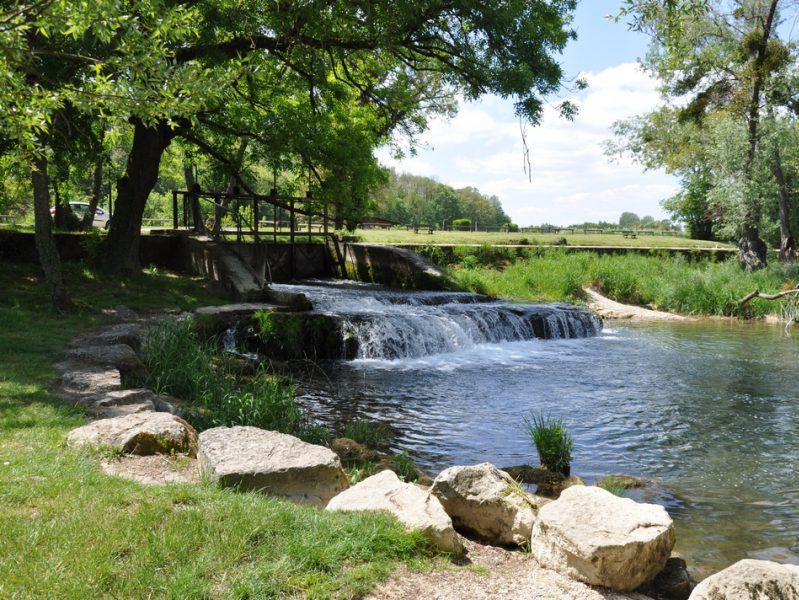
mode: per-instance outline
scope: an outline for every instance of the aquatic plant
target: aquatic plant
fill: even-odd
[[[418,477],[415,463],[405,450],[392,459],[392,466],[394,471],[401,480],[408,483],[416,481]]]
[[[567,476],[570,474],[570,469],[574,440],[567,430],[562,420],[549,417],[542,414],[531,413],[529,417],[524,417],[524,425],[525,429],[538,452],[541,465],[553,472],[557,472]]]
[[[396,433],[391,425],[384,423],[362,419],[354,419],[346,424],[342,431],[342,436],[353,440],[374,450],[383,450],[387,449]]]

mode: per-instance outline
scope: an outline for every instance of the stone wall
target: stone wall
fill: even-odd
[[[445,276],[440,270],[417,254],[406,249],[389,246],[357,243],[347,243],[342,246],[346,265],[347,277],[361,281],[384,284],[390,287],[412,289],[440,290],[445,288]]]

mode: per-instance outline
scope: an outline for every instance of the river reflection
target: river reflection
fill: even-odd
[[[701,577],[746,556],[799,563],[799,420],[796,413],[799,406],[799,343],[779,327],[725,322],[612,325],[596,338],[482,344],[464,351],[395,361],[364,360],[323,364],[324,374],[305,378],[303,402],[322,419],[334,423],[362,416],[391,423],[401,432],[395,442],[433,472],[449,466],[489,461],[500,466],[537,462],[536,452],[521,429],[522,417],[534,409],[563,418],[577,441],[572,471],[590,482],[608,473],[623,473],[653,479],[656,485],[643,499],[664,504],[678,525],[677,547]]]

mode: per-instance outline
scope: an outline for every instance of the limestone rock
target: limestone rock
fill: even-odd
[[[75,447],[89,444],[110,446],[126,453],[141,455],[168,454],[173,451],[195,456],[197,447],[197,432],[181,418],[166,413],[152,412],[146,412],[99,420],[78,428],[70,432],[67,439],[69,445]]]
[[[55,365],[55,369],[62,374],[58,387],[60,393],[68,395],[97,394],[123,389],[120,372],[117,368],[99,366],[73,361],[63,361]]]
[[[124,381],[141,381],[146,375],[146,368],[138,356],[131,347],[125,344],[113,344],[107,345],[85,346],[69,350],[65,353],[65,357],[68,361],[81,362],[91,365],[102,367],[113,367],[118,369]]]
[[[463,547],[460,539],[453,527],[452,522],[437,498],[413,484],[403,483],[393,471],[385,470],[366,479],[332,499],[326,509],[332,511],[387,511],[393,515],[408,528],[421,530],[428,539],[441,550],[458,555],[462,553]]]
[[[121,323],[93,332],[82,334],[70,341],[70,347],[76,348],[87,346],[94,346],[124,344],[129,346],[136,352],[140,351],[145,333],[145,327],[138,323]]]
[[[693,582],[688,571],[685,560],[676,556],[672,556],[668,560],[663,570],[655,576],[653,580],[640,587],[637,591],[660,600],[688,600],[692,589]]]
[[[82,396],[79,401],[89,415],[104,418],[116,417],[143,412],[151,412],[155,410],[156,395],[148,389],[129,389]]]
[[[702,581],[690,595],[690,600],[799,600],[799,566],[775,563],[771,561],[744,559]]]
[[[543,467],[536,467],[529,465],[519,465],[501,469],[507,473],[515,480],[523,483],[540,485],[545,484],[551,484],[561,482],[565,480],[565,476],[559,473],[553,472]]]
[[[496,545],[521,545],[529,543],[538,508],[545,503],[523,489],[507,474],[488,462],[474,466],[457,466],[446,469],[436,477],[430,491],[438,498],[457,529],[462,529],[474,534],[486,542]]]
[[[247,426],[217,427],[200,433],[198,457],[202,470],[222,486],[259,491],[272,495],[285,497],[295,501],[323,506],[337,494],[348,487],[348,482],[338,457],[329,448],[305,443],[294,436]]]
[[[337,454],[341,461],[345,464],[357,463],[374,460],[376,457],[376,453],[368,447],[349,438],[333,438],[330,443],[331,450]]]
[[[637,503],[630,499],[617,497],[601,488],[575,485],[563,491],[559,499],[546,505],[540,510],[532,533],[531,552],[540,565],[582,582],[607,587],[617,591],[631,591],[655,577],[665,566],[675,542],[675,535],[672,520],[661,506]]]

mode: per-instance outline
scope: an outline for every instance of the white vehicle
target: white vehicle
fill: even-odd
[[[99,207],[97,207],[95,211],[94,217],[92,225],[102,229],[107,229],[109,226],[110,218],[107,212]],[[79,219],[83,219],[90,207],[90,203],[80,202],[70,202],[69,204],[72,211]],[[50,211],[51,217],[55,217],[55,207],[51,207]]]

